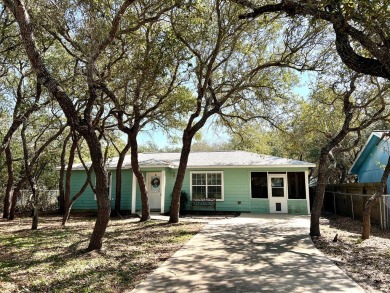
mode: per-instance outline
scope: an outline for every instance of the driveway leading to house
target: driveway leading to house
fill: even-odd
[[[363,292],[365,291],[315,248],[308,235],[309,216],[277,215],[263,215],[243,214],[239,217],[212,221],[198,234],[194,237],[161,266],[149,275],[147,279],[136,287],[133,292],[237,292]]]

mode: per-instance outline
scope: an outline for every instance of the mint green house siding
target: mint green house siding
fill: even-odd
[[[250,190],[248,175],[249,174],[247,169],[229,169],[231,168],[222,170],[224,175],[224,202],[217,202],[217,206],[218,210],[227,211],[250,212]]]
[[[294,199],[296,200],[288,200],[288,213],[291,214],[307,214],[309,213],[307,209],[307,200],[300,200]]]
[[[195,198],[204,197],[210,192],[210,197],[217,195],[216,207],[217,211],[264,213],[272,213],[277,212],[295,214],[309,214],[307,171],[315,165],[309,163],[268,156],[259,155],[245,152],[235,151],[237,152],[192,153],[184,178],[182,189],[192,198],[193,191]],[[144,161],[146,165],[141,165],[141,169],[149,195],[149,203],[152,210],[168,213],[170,209],[171,196],[177,174],[178,159],[180,154],[172,153],[163,153],[161,154],[140,154],[140,162]],[[139,186],[127,160],[122,171],[121,204],[121,209],[135,213],[141,211],[142,204]],[[97,210],[97,203],[93,192],[89,185],[81,196],[72,207],[73,210]],[[72,172],[71,183],[71,196],[78,192],[86,180],[86,174],[81,165]],[[111,199],[111,207],[115,208],[115,199],[117,175],[115,169],[115,160],[112,158],[113,163],[108,163],[108,168],[111,175],[110,185]],[[283,188],[282,199],[277,198],[278,189]],[[284,183],[283,187],[273,186],[280,180]],[[227,166],[222,165],[231,160],[235,161]],[[212,162],[211,166],[201,165],[205,162]],[[262,180],[262,185],[256,185],[257,179]],[[159,181],[158,186],[153,183],[157,177]],[[217,182],[204,185],[209,180]],[[295,192],[290,198],[290,189]],[[96,179],[92,173],[92,183]],[[266,194],[258,189],[267,190]],[[279,210],[281,203],[284,210]],[[254,185],[254,194],[251,190]],[[191,208],[188,203],[187,209]]]
[[[249,185],[248,187],[248,173],[247,169],[209,169],[191,169],[187,170],[184,179],[182,188],[190,197],[191,193],[191,179],[190,177],[192,172],[222,172],[223,176],[223,180],[224,200],[216,202],[216,206],[218,211],[226,211],[249,212],[250,210]],[[175,178],[173,178],[172,183],[172,187],[169,191],[171,194]]]
[[[122,183],[121,210],[131,210],[131,201],[132,179],[132,170],[122,170]],[[97,205],[96,201],[95,196],[89,184],[86,189],[80,197],[74,204],[72,207],[72,210],[97,210]],[[71,181],[71,191],[70,196],[73,197],[81,188],[83,186],[87,176],[86,175],[85,171],[76,170],[72,172]],[[111,208],[115,208],[116,181],[116,171],[110,171],[112,176],[111,181],[110,189],[111,195]],[[95,180],[94,174],[92,174],[91,177],[92,182],[96,181]]]
[[[168,168],[163,169],[166,171],[166,194],[164,204],[164,209],[165,211],[169,211],[170,209],[171,200],[171,196],[173,189],[177,173],[176,170]],[[189,189],[184,188],[184,185],[182,189],[183,190],[185,190],[189,196]],[[186,208],[189,208],[189,204],[188,207]]]
[[[214,172],[223,172],[224,190],[224,200],[216,202],[217,211],[251,212],[254,213],[270,213],[270,203],[268,199],[259,199],[251,197],[251,172],[276,172],[302,172],[307,171],[303,168],[299,169],[295,168],[273,169],[262,169],[240,168],[209,169],[191,169],[187,170],[184,179],[182,189],[189,195],[191,195],[190,173],[195,172],[205,171]],[[293,199],[287,200],[288,208],[288,213],[293,214],[308,214],[308,199]],[[175,177],[166,181],[172,183],[167,185],[169,195],[172,191]],[[170,202],[170,196],[169,201],[165,203],[166,210],[169,210]]]
[[[72,207],[72,210],[96,210],[97,206],[94,194],[89,184],[86,189],[80,197],[75,202]],[[70,196],[71,198],[81,189],[84,184],[86,180],[87,176],[85,171],[78,170],[72,172],[70,188]],[[91,180],[95,181],[93,173]]]
[[[222,172],[223,176],[223,200],[218,200],[216,206],[218,211],[244,212],[261,213],[270,213],[270,203],[268,199],[251,198],[251,172],[263,172],[266,170],[260,169],[239,168],[213,169],[207,169],[190,169],[186,171],[182,188],[190,197],[191,193],[191,173],[194,172],[206,171],[211,172]],[[145,178],[148,172],[155,172],[159,173],[165,170],[165,189],[164,210],[166,212],[170,211],[171,196],[177,173],[175,169],[163,168],[161,169],[150,169],[142,170]],[[131,170],[122,170],[122,185],[121,208],[123,210],[131,211],[132,207],[132,186],[133,174]],[[89,185],[82,195],[75,203],[72,208],[74,210],[96,210],[97,206],[94,194]],[[288,207],[288,213],[293,214],[308,214],[308,204],[306,199],[287,199]],[[78,192],[86,180],[86,175],[84,171],[73,171],[71,179],[71,196]],[[116,176],[116,172],[111,170],[111,207],[115,208]],[[140,211],[142,206],[139,186],[136,184],[136,205],[135,210]],[[91,179],[94,180],[93,174]]]
[[[250,211],[254,213],[265,214],[266,214],[270,213],[269,204],[269,200],[267,199],[252,199],[252,197],[250,201],[251,205]]]
[[[121,199],[121,209],[124,210],[131,210],[131,202],[132,182],[132,178],[133,174],[131,170],[122,170]],[[111,189],[111,207],[114,208],[115,206],[116,184],[116,180],[117,176],[115,171],[111,171],[112,177],[111,184],[112,182]]]

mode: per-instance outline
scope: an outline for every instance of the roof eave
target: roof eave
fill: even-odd
[[[352,175],[353,174],[357,174],[356,165],[360,159],[363,153],[366,151],[367,147],[370,143],[373,138],[374,137],[378,137],[374,131],[373,134],[372,132],[361,150],[358,155],[355,159],[348,172],[348,174]],[[371,149],[373,147],[372,145]]]
[[[200,165],[195,166],[187,165],[187,168],[194,168],[198,169],[203,168],[313,168],[317,166],[314,164],[291,165],[272,165],[268,164],[266,165]],[[175,169],[179,168],[175,165]]]

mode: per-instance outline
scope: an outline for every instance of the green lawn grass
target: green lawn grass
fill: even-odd
[[[0,292],[119,292],[132,289],[154,269],[164,261],[200,230],[203,224],[199,223],[183,223],[171,225],[161,221],[154,220],[144,223],[139,223],[137,219],[117,219],[111,220],[104,239],[103,251],[85,252],[94,223],[94,219],[82,218],[72,219],[66,227],[60,227],[60,217],[45,217],[40,219],[40,229],[35,231],[30,231],[31,218],[23,218],[10,222],[0,220]]]

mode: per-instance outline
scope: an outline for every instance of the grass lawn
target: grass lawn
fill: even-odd
[[[121,292],[126,289],[132,289],[151,271],[156,268],[201,229],[203,223],[185,222],[171,225],[165,222],[153,220],[146,223],[139,223],[136,218],[111,220],[104,239],[103,250],[98,252],[85,252],[94,223],[94,218],[73,218],[66,227],[60,227],[60,217],[41,217],[39,230],[30,231],[31,218],[21,218],[11,222],[0,220],[0,292]]]

